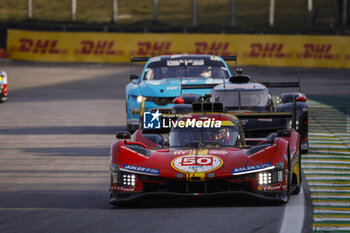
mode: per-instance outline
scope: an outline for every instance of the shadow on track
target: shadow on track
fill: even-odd
[[[255,207],[278,206],[283,206],[283,204],[276,202],[271,202],[264,200],[245,196],[240,195],[240,196],[213,197],[203,197],[175,198],[151,198],[145,199],[141,201],[118,206],[112,206],[113,209],[141,209],[174,208],[217,208],[224,207],[222,208],[231,207]]]

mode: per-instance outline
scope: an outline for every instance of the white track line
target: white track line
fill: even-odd
[[[304,219],[305,205],[304,194],[303,187],[298,195],[291,196],[289,202],[286,206],[284,210],[284,215],[281,228],[279,233],[289,233],[302,232],[303,223]]]

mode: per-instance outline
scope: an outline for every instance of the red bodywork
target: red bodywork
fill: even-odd
[[[261,142],[254,150],[242,147],[196,148],[165,148],[142,136],[142,131],[137,129],[131,140],[120,140],[111,145],[111,178],[110,191],[112,204],[144,196],[161,194],[182,195],[213,195],[223,193],[228,194],[238,192],[243,192],[265,196],[271,198],[283,199],[292,181],[294,171],[301,172],[298,168],[299,158],[299,134],[292,129],[289,137],[276,137],[274,142]],[[259,174],[265,171],[270,171],[273,177],[277,171],[279,168],[283,180],[267,185],[259,184]],[[134,175],[134,183],[127,185],[121,184],[122,175],[130,175]],[[233,120],[231,116],[220,114],[207,114],[206,117],[225,120]],[[149,153],[142,153],[132,149],[135,145],[143,148]],[[195,118],[202,116],[198,114]]]

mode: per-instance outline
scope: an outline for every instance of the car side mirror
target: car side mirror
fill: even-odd
[[[139,77],[139,76],[135,74],[131,74],[130,76],[130,80],[133,81],[140,78]]]
[[[291,131],[289,130],[278,130],[277,133],[277,137],[290,137],[291,135]]]
[[[116,133],[116,138],[119,139],[130,139],[131,137],[131,136],[130,132],[126,131],[120,131]]]

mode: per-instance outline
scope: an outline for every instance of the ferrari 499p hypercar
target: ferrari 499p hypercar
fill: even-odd
[[[118,139],[111,147],[110,170],[110,204],[119,204],[149,197],[168,196],[172,197],[207,196],[246,195],[284,203],[288,202],[290,194],[298,194],[301,188],[301,174],[299,144],[300,140],[299,133],[293,129],[286,129],[270,135],[265,139],[250,147],[246,146],[243,128],[240,121],[235,115],[222,113],[208,113],[202,112],[188,114],[171,121],[163,117],[154,120],[160,120],[162,125],[170,127],[170,133],[161,135],[146,129],[138,129],[131,137],[129,132],[120,132],[116,135]],[[258,116],[261,118],[270,117],[265,115]],[[153,115],[156,119],[159,115]]]

